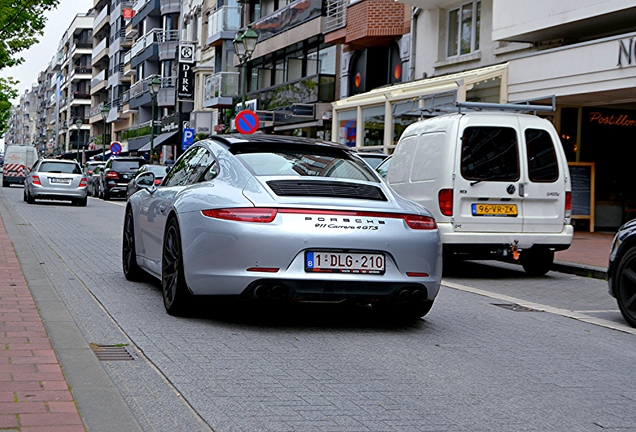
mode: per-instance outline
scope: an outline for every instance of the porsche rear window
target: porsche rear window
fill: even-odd
[[[260,148],[251,148],[233,149],[238,159],[256,175],[261,176],[317,177],[324,177],[379,182],[372,170],[363,161],[352,157],[344,151],[337,149],[302,146],[296,148],[290,147],[264,149]]]

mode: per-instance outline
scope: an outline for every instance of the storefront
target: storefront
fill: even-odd
[[[636,131],[636,56],[635,34],[629,34],[597,41],[548,50],[509,61],[508,96],[511,100],[538,98],[547,95],[555,95],[558,108],[553,120],[561,136],[563,146],[569,162],[593,164],[595,174],[592,189],[594,205],[594,222],[596,230],[614,230],[623,222],[636,214],[629,211],[636,201],[636,179],[632,175],[632,165],[636,149],[634,136]]]

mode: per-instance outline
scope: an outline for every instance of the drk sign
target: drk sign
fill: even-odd
[[[182,143],[181,149],[184,151],[191,146],[194,142],[195,133],[194,129],[190,128],[186,128],[183,130]]]

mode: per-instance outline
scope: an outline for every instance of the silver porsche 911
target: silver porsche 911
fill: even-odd
[[[165,308],[172,315],[187,314],[195,295],[233,296],[253,300],[351,302],[370,304],[384,313],[414,319],[428,313],[438,292],[441,279],[441,244],[436,222],[426,209],[395,194],[373,170],[348,147],[312,139],[259,134],[255,135],[219,135],[196,143],[178,159],[160,185],[155,186],[153,172],[142,173],[135,179],[142,189],[130,197],[125,212],[122,253],[124,274],[128,280],[139,280],[146,272],[161,280]]]

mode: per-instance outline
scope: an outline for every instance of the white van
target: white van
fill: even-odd
[[[414,123],[405,129],[391,158],[386,177],[389,184],[397,193],[426,207],[437,220],[446,258],[451,258],[455,255],[486,259],[508,258],[519,259],[529,275],[543,275],[549,271],[554,259],[554,251],[567,249],[571,244],[573,233],[571,222],[571,185],[567,161],[557,133],[551,122],[534,115],[499,112],[468,112],[443,115]]]
[[[5,147],[5,152],[3,170],[2,187],[8,187],[12,184],[24,184],[25,179],[28,174],[30,169],[38,159],[38,154],[37,150],[34,146],[18,145],[10,145]]]

